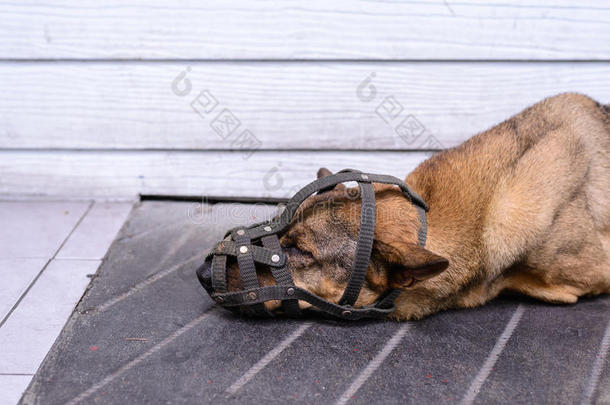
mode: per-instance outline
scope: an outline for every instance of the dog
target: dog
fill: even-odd
[[[370,305],[391,287],[403,289],[395,303],[397,309],[388,317],[394,320],[415,320],[443,310],[481,306],[503,292],[516,292],[550,303],[564,304],[575,303],[579,297],[610,293],[610,108],[580,94],[561,94],[542,101],[494,127],[471,138],[459,146],[441,152],[422,162],[405,180],[429,205],[427,242],[425,248],[418,245],[417,231],[420,225],[417,211],[395,186],[375,185],[377,220],[372,254],[364,286],[354,307]],[[296,285],[332,302],[338,302],[346,286],[355,251],[360,217],[359,189],[339,185],[332,190],[307,198],[279,242],[287,255],[287,265]],[[229,291],[241,290],[239,271],[235,264],[228,267],[227,278]],[[261,269],[257,275],[262,286],[275,284],[269,270]],[[269,301],[264,304],[271,311],[281,312],[280,301]],[[330,171],[322,167],[317,177],[331,175]],[[309,303],[298,301],[303,309]]]

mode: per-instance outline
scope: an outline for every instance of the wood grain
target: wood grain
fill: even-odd
[[[258,151],[245,160],[242,153],[234,152],[145,152],[39,151],[0,151],[0,198],[17,195],[33,197],[90,198],[132,198],[139,193],[146,194],[191,195],[236,197],[289,197],[301,187],[314,180],[317,170],[323,166],[335,171],[349,167],[371,172],[391,174],[403,179],[420,162],[430,155],[422,152],[266,152]]]
[[[386,149],[397,150],[429,148],[425,141],[430,134],[435,136],[443,147],[452,146],[496,124],[545,97],[568,91],[582,92],[605,103],[610,102],[610,63],[363,63],[346,62],[322,63],[86,63],[63,62],[59,63],[0,63],[0,129],[0,148],[22,148],[206,150],[226,150],[234,148],[240,134],[247,129],[259,140],[258,147],[267,150],[319,149],[366,150]],[[210,123],[227,107],[242,124],[225,140],[223,131],[215,132]],[[375,112],[390,95],[403,107],[395,119],[388,124]],[[191,104],[205,89],[219,102],[211,114],[196,105],[201,115],[194,111]],[[172,81],[186,69],[191,69],[186,76],[191,85],[189,95],[179,96],[172,91]],[[397,134],[396,127],[409,116],[415,117],[423,127],[413,129],[411,137]],[[371,73],[375,94],[365,85],[358,93],[358,87]],[[176,86],[177,93],[185,88],[185,82],[179,81]]]
[[[519,59],[608,60],[610,48],[610,8],[607,2],[599,0],[574,1],[566,0],[489,0],[484,2],[473,0],[423,0],[412,2],[321,0],[302,2],[295,0],[253,2],[212,0],[198,2],[186,0],[176,1],[121,0],[87,1],[50,0],[45,2],[17,1],[0,4],[0,57],[12,59],[62,58],[93,59],[346,59],[405,60],[456,59]]]

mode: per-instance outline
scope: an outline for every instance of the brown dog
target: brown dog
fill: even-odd
[[[389,287],[404,288],[391,319],[418,319],[441,310],[482,305],[504,291],[515,291],[552,303],[575,303],[580,296],[610,293],[610,108],[579,94],[563,94],[545,100],[493,128],[470,139],[461,145],[438,154],[422,163],[405,180],[429,204],[427,245],[425,249],[417,245],[418,216],[415,209],[394,186],[376,185],[377,217],[373,253],[366,280],[356,306],[372,304]],[[339,188],[307,199],[280,242],[288,255],[288,266],[297,285],[333,302],[338,302],[346,285],[358,235],[360,204],[358,189]],[[241,289],[237,268],[229,269],[229,290]],[[260,271],[259,280],[263,286],[275,283],[269,274]],[[280,302],[267,302],[268,309],[279,310]],[[328,170],[320,169],[318,176],[330,175]]]

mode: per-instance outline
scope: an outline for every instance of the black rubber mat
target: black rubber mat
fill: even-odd
[[[352,404],[457,403],[550,403],[610,403],[610,366],[606,356],[609,341],[610,297],[589,299],[570,306],[551,306],[525,299],[500,299],[482,308],[442,313],[419,322],[398,323],[381,321],[349,323],[318,319],[296,320],[251,320],[239,318],[215,307],[196,281],[194,270],[208,248],[221,237],[225,230],[238,224],[259,221],[272,213],[274,207],[242,204],[201,205],[150,201],[137,207],[111,248],[95,278],[22,399],[24,404],[129,403],[166,404],[217,403],[259,404],[264,403],[348,403]]]

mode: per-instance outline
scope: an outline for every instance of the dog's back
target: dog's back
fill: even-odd
[[[575,302],[579,296],[610,292],[610,117],[610,108],[580,94],[562,94],[542,101],[495,127],[476,136],[459,146],[433,157],[419,166],[407,179],[423,196],[432,208],[430,212],[431,233],[454,236],[436,242],[434,247],[454,264],[449,270],[454,284],[457,275],[465,280],[453,306],[472,306],[481,304],[504,290],[515,290],[550,302]]]

